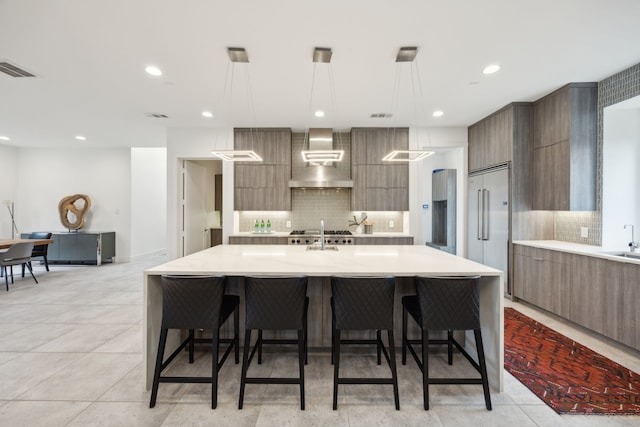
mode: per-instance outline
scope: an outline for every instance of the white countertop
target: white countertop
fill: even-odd
[[[272,232],[241,232],[235,233],[230,235],[230,237],[288,237],[290,233],[291,232],[289,232],[270,231]]]
[[[386,274],[400,276],[429,275],[466,275],[501,276],[503,272],[478,263],[425,246],[409,245],[346,245],[338,246],[338,250],[307,250],[307,246],[293,245],[219,245],[146,270],[145,274],[209,274],[213,273],[225,275],[289,275],[304,274],[309,276],[354,275],[366,276]]]
[[[612,255],[611,253],[614,252],[620,253],[629,252],[629,248],[623,248],[619,249],[613,248],[604,248],[600,246],[587,245],[553,240],[523,240],[521,241],[515,241],[512,243],[516,244],[539,248],[590,256],[621,262],[640,264],[640,259],[635,259]]]

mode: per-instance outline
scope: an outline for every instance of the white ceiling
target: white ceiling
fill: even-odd
[[[39,76],[35,78],[13,78],[0,73],[0,135],[10,136],[9,146],[163,146],[166,128],[211,128],[233,126],[332,127],[342,129],[358,126],[467,126],[512,101],[533,101],[568,82],[598,81],[640,61],[637,44],[640,39],[640,0],[482,0],[326,0],[316,3],[298,0],[185,0],[0,0],[0,60],[7,60]],[[224,83],[229,65],[226,47],[245,47],[251,62],[233,67],[233,85]],[[332,64],[316,66],[315,93],[310,96],[314,65],[310,59],[315,46],[333,48]],[[335,107],[324,105],[327,115],[322,119],[310,119],[309,103],[330,103],[329,69],[333,77]],[[418,46],[417,63],[395,64],[395,55],[401,46]],[[162,68],[164,76],[152,78],[143,71],[151,63]],[[494,75],[484,76],[481,69],[494,62],[503,68]],[[396,72],[400,73],[397,108],[392,105]],[[392,119],[370,119],[371,113],[395,113]],[[148,119],[144,113],[163,113],[170,119]],[[201,111],[212,110],[215,118],[203,119]],[[446,114],[438,119],[430,115],[438,108]],[[253,95],[250,103],[244,95],[249,86]],[[73,138],[79,134],[88,136],[84,143]],[[225,87],[230,88],[232,96],[225,96]]]

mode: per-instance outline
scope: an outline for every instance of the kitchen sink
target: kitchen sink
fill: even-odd
[[[622,257],[627,258],[640,260],[640,252],[604,252],[604,254]]]
[[[306,250],[311,250],[320,251],[322,250],[322,246],[320,245],[310,245],[306,247]],[[338,247],[334,245],[325,245],[324,250],[329,250],[338,251]]]

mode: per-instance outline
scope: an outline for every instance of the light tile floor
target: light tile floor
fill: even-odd
[[[300,411],[297,386],[247,385],[244,410],[237,410],[240,367],[228,361],[221,371],[218,409],[210,410],[210,391],[207,385],[161,384],[156,408],[148,409],[149,393],[144,391],[142,376],[142,282],[144,269],[165,262],[164,256],[155,256],[129,263],[84,267],[54,266],[48,274],[41,265],[35,267],[39,285],[29,277],[16,279],[9,292],[0,289],[0,426],[182,426],[187,425],[272,426],[295,425],[340,426],[408,425],[457,426],[640,426],[640,416],[559,416],[510,375],[505,372],[505,392],[492,392],[493,411],[485,411],[481,386],[432,386],[430,411],[422,410],[422,390],[419,370],[410,359],[406,366],[398,365],[401,411],[395,411],[390,386],[342,386],[340,390],[338,411],[332,411],[332,370],[328,354],[312,354],[306,369],[306,411]],[[505,305],[509,305],[640,373],[640,353],[632,351],[549,314],[505,300]],[[266,352],[262,366],[252,365],[254,375],[295,375],[296,361],[293,351],[277,355]],[[376,367],[372,357],[350,357],[347,353],[342,364],[347,375],[367,371],[386,375],[386,369]],[[195,364],[189,365],[180,357],[171,369],[177,374],[199,372],[205,376],[211,363],[205,352],[198,352]],[[432,372],[447,376],[445,358],[440,354],[430,359]],[[454,364],[457,370],[469,369],[465,361],[458,358]]]

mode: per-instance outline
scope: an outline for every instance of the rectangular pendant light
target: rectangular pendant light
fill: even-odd
[[[394,150],[381,159],[384,161],[395,161],[399,162],[414,161],[418,161],[423,159],[433,154],[433,151],[421,150]]]
[[[326,162],[341,161],[344,154],[344,150],[301,150],[302,157],[304,162],[318,162],[316,163]]]
[[[262,158],[253,151],[243,150],[216,150],[211,153],[216,156],[225,161],[256,161],[254,162],[262,161]]]

